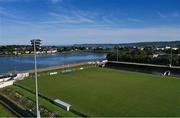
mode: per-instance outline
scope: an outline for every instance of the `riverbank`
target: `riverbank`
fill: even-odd
[[[60,54],[65,54],[78,53],[107,53],[102,51],[96,51],[98,52],[91,50],[83,50],[81,51],[66,51],[54,53],[48,53],[36,54],[39,55],[47,55]],[[0,54],[0,57],[4,57],[5,56],[9,57],[14,56],[31,56],[35,55],[32,53],[30,54],[22,54],[18,55],[10,54]]]
[[[63,52],[53,53],[49,53],[37,54],[38,55],[42,56],[40,55],[44,56],[42,55],[48,55],[61,54],[66,54],[75,53],[79,53],[81,51],[77,52]],[[34,56],[33,52],[32,54],[27,54],[13,55],[8,55],[10,54],[6,55],[0,55],[0,57],[6,57],[4,56],[9,57],[23,56]],[[82,52],[83,52],[83,51],[82,50]]]
[[[72,68],[72,67],[78,67],[78,66],[90,65],[90,64],[88,64],[88,62],[80,62],[80,63],[74,63],[74,64],[65,64],[65,65],[60,65],[60,66],[52,66],[52,67],[47,67],[47,68],[40,68],[40,69],[37,69],[37,72],[51,71],[52,70],[64,69],[64,68]],[[19,71],[19,73],[34,73],[34,70],[27,70],[27,71]],[[97,62],[98,60],[96,60]],[[91,64],[92,65],[92,64]]]

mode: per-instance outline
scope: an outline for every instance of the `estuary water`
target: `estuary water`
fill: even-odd
[[[90,61],[100,59],[104,59],[106,58],[106,54],[104,53],[94,53],[84,52],[81,52],[77,53],[68,53],[60,54],[42,55],[38,55],[37,58],[37,66],[38,68],[42,68],[54,66],[60,66],[66,64],[71,64],[81,62]],[[28,55],[30,56],[0,56],[0,73],[6,73],[10,72],[19,71],[32,70],[34,67],[34,56],[32,55]]]

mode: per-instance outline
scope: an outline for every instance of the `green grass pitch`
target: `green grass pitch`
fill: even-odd
[[[72,107],[78,111],[88,115],[89,116],[138,116],[136,117],[143,116],[180,116],[180,80],[176,78],[147,74],[135,72],[116,70],[104,68],[105,69],[92,67],[94,68],[87,68],[89,69],[80,70],[69,73],[50,76],[41,74],[39,78],[39,91],[50,98],[54,99],[58,98],[72,105]],[[34,79],[28,79],[23,81],[19,81],[18,84],[34,89]]]

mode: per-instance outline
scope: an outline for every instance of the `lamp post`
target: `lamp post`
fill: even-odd
[[[173,54],[172,45],[171,47],[171,53],[170,66],[171,69],[172,65],[172,57],[173,59],[172,55],[173,57],[172,52]]]
[[[33,45],[34,51],[34,66],[35,80],[36,96],[36,108],[37,118],[40,118],[39,104],[38,101],[38,87],[37,74],[37,62],[36,49],[40,46],[41,42],[41,40],[39,39],[32,39],[31,42],[32,47]]]

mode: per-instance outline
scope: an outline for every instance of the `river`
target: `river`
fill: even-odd
[[[104,59],[106,58],[106,54],[104,53],[95,53],[83,52],[80,52],[76,53],[69,53],[61,54],[43,55],[38,55],[37,58],[37,64],[38,68],[44,68],[54,66],[60,66],[66,64],[71,64],[81,62],[90,61],[100,59]],[[34,67],[34,59],[33,55],[28,55],[30,56],[1,56],[0,59],[0,73],[4,73],[18,71],[32,70]]]

